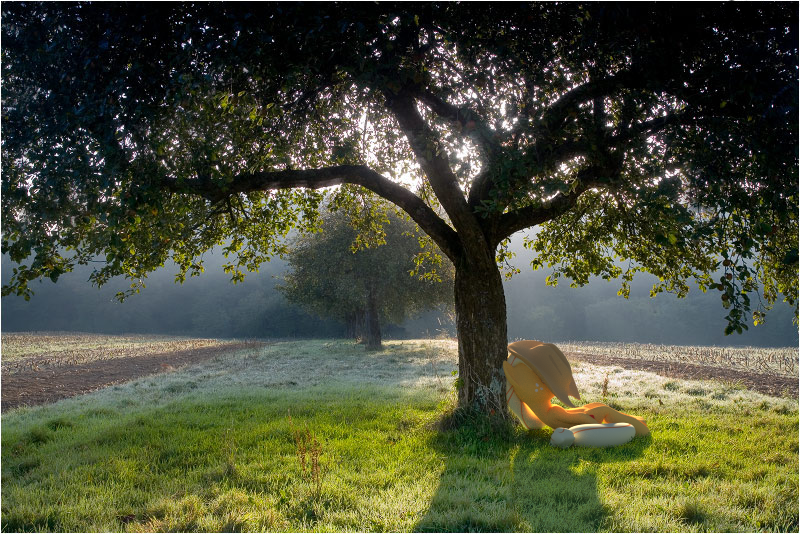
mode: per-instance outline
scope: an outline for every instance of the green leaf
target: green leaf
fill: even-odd
[[[735,328],[733,325],[729,324],[725,327],[724,331],[724,335],[727,336],[733,333],[735,329]]]

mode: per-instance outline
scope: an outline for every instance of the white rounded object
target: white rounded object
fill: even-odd
[[[571,429],[559,427],[554,430],[550,442],[551,445],[565,449],[571,446],[575,440],[575,437]]]
[[[635,429],[630,423],[613,423],[609,424],[584,424],[571,427],[570,429],[574,436],[574,444],[577,446],[590,447],[606,447],[620,445],[629,442],[635,435]]]

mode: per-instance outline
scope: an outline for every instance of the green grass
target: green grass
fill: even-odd
[[[469,414],[452,414],[452,379],[421,380],[434,349],[453,350],[448,344],[396,343],[376,355],[346,343],[283,343],[254,351],[241,351],[186,371],[146,379],[44,407],[16,410],[2,416],[2,531],[720,531],[798,531],[798,414],[796,401],[764,397],[714,383],[655,380],[645,383],[646,395],[612,375],[609,402],[647,419],[653,436],[611,449],[550,448],[548,430],[525,432],[519,427]],[[319,445],[318,476],[313,475],[311,450],[300,455],[296,436],[307,428]],[[586,364],[574,365],[588,402],[598,401],[596,390],[579,377],[604,375]],[[359,364],[369,370],[357,381]],[[391,384],[392,368],[402,386]]]

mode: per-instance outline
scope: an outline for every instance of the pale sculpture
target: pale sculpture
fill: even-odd
[[[509,408],[518,418],[526,429],[535,429],[547,426],[555,429],[551,441],[553,445],[565,448],[573,444],[585,446],[610,446],[625,443],[637,435],[647,436],[649,431],[644,419],[620,412],[602,403],[590,403],[578,408],[570,401],[569,396],[579,399],[580,395],[573,378],[570,365],[563,353],[554,345],[530,340],[513,342],[508,345],[509,357],[503,366],[507,381],[507,400]],[[554,396],[570,408],[566,409],[551,402]]]

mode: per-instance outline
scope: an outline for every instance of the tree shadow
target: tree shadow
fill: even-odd
[[[76,404],[22,431],[3,432],[4,504],[15,479],[19,482],[18,505],[3,510],[2,530],[81,531],[94,524],[101,530],[195,531],[200,530],[298,530],[533,531],[596,531],[606,515],[598,492],[597,471],[603,463],[638,458],[651,442],[639,439],[615,449],[557,449],[549,445],[550,430],[525,432],[508,421],[474,415],[431,433],[425,424],[439,402],[438,397],[361,385],[351,389],[332,387],[296,391],[285,388],[260,393],[221,392],[192,396],[125,414],[126,403],[96,407]],[[323,468],[333,460],[346,466],[324,481],[322,499],[314,496],[313,476],[302,477],[294,428],[304,429],[309,423],[323,444]],[[103,488],[96,510],[76,515],[83,493]],[[63,455],[55,471],[42,458],[42,446]],[[59,490],[44,485],[40,495],[28,491],[53,475],[63,482]],[[418,428],[422,437],[403,450],[403,434]],[[410,463],[407,469],[398,467],[400,461]]]
[[[415,532],[505,532],[512,531],[545,532],[596,532],[610,512],[603,504],[599,494],[597,474],[602,463],[628,461],[639,457],[651,443],[651,437],[638,437],[628,444],[611,448],[588,448],[574,447],[564,450],[549,445],[551,429],[524,432],[507,424],[505,429],[474,421],[455,429],[441,431],[433,440],[432,446],[447,459],[438,487],[425,514],[414,527]]]

